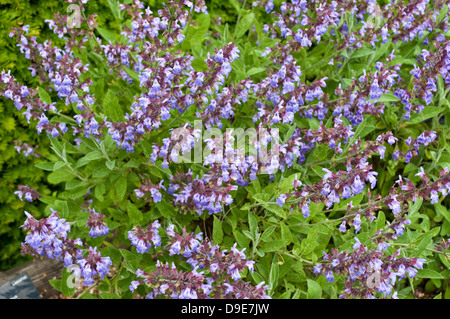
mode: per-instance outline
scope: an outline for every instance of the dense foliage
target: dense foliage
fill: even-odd
[[[42,191],[37,178],[15,186],[20,201],[32,203],[33,210],[20,211],[24,238],[21,253],[60,260],[65,266],[61,279],[50,282],[67,296],[113,298],[395,298],[450,297],[449,276],[450,215],[447,194],[450,187],[449,121],[450,47],[448,24],[449,2],[423,0],[382,2],[370,1],[231,1],[223,3],[185,0],[145,4],[138,1],[107,1],[109,18],[94,2],[70,0],[65,4],[71,12],[44,19],[55,41],[36,38],[27,24],[12,28],[9,36],[17,42],[17,51],[24,56],[13,69],[29,70],[34,82],[26,84],[10,69],[1,72],[0,89],[3,99],[41,137],[47,138],[50,150],[35,149],[26,139],[15,145],[26,161],[33,161],[30,150],[44,160],[32,164],[54,189]]]
[[[45,172],[37,171],[33,164],[40,160],[40,153],[46,153],[49,143],[45,136],[39,136],[35,130],[30,128],[27,122],[20,112],[15,109],[11,101],[0,99],[0,169],[1,173],[0,186],[2,190],[0,194],[0,213],[2,217],[0,221],[0,270],[5,270],[31,258],[20,254],[20,244],[23,239],[23,232],[19,227],[23,222],[23,217],[21,212],[25,209],[31,212],[36,216],[41,216],[40,209],[33,203],[22,201],[13,193],[18,190],[18,185],[25,184],[36,187],[43,194],[49,194],[51,189],[46,181]],[[38,85],[38,81],[32,77],[26,66],[29,62],[18,52],[15,39],[8,37],[12,27],[21,27],[25,22],[30,25],[30,34],[45,39],[52,37],[52,33],[44,23],[44,19],[53,17],[53,12],[65,9],[65,4],[60,2],[26,1],[2,1],[0,3],[0,39],[2,46],[0,53],[0,69],[11,69],[17,80],[26,85]],[[39,152],[34,152],[35,148],[39,148]],[[29,160],[36,155],[35,160]]]

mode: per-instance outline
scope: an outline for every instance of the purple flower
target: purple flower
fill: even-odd
[[[302,207],[302,213],[304,218],[308,218],[310,213],[309,206],[308,204],[304,204]]]
[[[89,208],[90,217],[88,218],[86,227],[90,227],[89,235],[90,237],[95,238],[99,236],[104,236],[108,234],[109,234],[109,227],[105,224],[103,219],[105,215],[98,213],[95,212],[95,209],[91,208]]]
[[[400,213],[401,207],[400,208],[400,204],[397,200],[397,196],[399,195],[392,195],[390,198],[389,202],[388,200],[388,206],[392,211],[395,215],[396,214]]]
[[[94,280],[97,275],[103,280],[105,276],[109,273],[109,268],[112,264],[110,257],[102,257],[100,253],[97,251],[97,247],[89,247],[88,254],[87,258],[80,258],[77,262],[80,267],[80,272],[83,278],[83,286],[91,286],[95,282]]]
[[[360,175],[356,175],[353,182],[352,186],[351,186],[353,194],[356,195],[360,193],[364,190],[364,185],[361,180],[359,176]]]
[[[283,207],[283,203],[284,204],[287,197],[286,194],[282,194],[277,198],[276,203],[281,207]]]
[[[35,254],[64,262],[65,267],[69,266],[72,262],[73,258],[78,258],[81,256],[82,250],[76,247],[82,245],[81,239],[69,239],[68,234],[70,231],[70,224],[63,219],[59,218],[57,212],[51,209],[52,213],[49,217],[39,220],[37,220],[27,212],[25,212],[27,219],[22,227],[29,232],[25,238],[25,241],[23,245],[24,253]]]
[[[431,198],[431,202],[429,203],[435,204],[433,203],[438,203],[439,201],[439,197],[437,191],[433,190],[432,190],[430,194]]]
[[[161,246],[161,239],[158,230],[161,225],[160,225],[158,221],[154,221],[154,222],[145,228],[143,228],[139,225],[135,226],[132,230],[128,231],[128,238],[132,245],[136,246],[136,251],[140,253],[147,253],[152,246],[152,243],[156,247]]]
[[[322,268],[322,264],[318,264],[314,266],[313,269],[313,273],[318,274],[319,274]]]
[[[346,228],[346,223],[347,222],[343,221],[340,226],[339,229],[340,232],[345,233],[347,229]]]
[[[180,294],[178,298],[181,299],[197,299],[197,294],[193,289],[188,287],[188,288],[183,289]]]
[[[356,214],[356,215],[353,220],[353,225],[355,228],[355,233],[358,233],[361,228],[361,223],[360,214]]]
[[[326,276],[326,280],[329,284],[330,283],[334,282],[334,276],[332,271],[330,270],[328,271],[327,271],[325,275]]]

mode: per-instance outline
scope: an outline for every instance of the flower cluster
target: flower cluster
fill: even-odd
[[[149,7],[145,8],[144,14],[138,9],[144,9],[144,5],[139,1],[132,5],[121,4],[121,10],[126,10],[128,14],[132,16],[133,20],[131,24],[131,29],[127,28],[123,33],[127,39],[129,43],[134,43],[139,42],[145,39],[149,39],[156,47],[172,46],[176,40],[181,43],[184,38],[182,31],[190,17],[188,11],[182,9],[182,5],[189,7],[192,11],[193,5],[192,1],[184,0],[177,3],[174,1],[169,1],[168,4],[164,3],[164,8],[158,11],[158,17],[155,17]],[[196,1],[195,12],[202,12],[207,13],[207,9],[203,0]],[[160,34],[167,31],[166,43],[160,40]]]
[[[74,268],[73,271],[74,275],[79,278],[81,276],[83,279],[83,286],[90,286],[94,284],[96,276],[99,276],[102,281],[109,272],[109,268],[112,264],[110,257],[102,257],[100,253],[101,252],[97,252],[97,247],[89,247],[87,256],[78,259],[77,262],[80,268]]]
[[[421,54],[418,56],[419,61],[424,67],[419,67],[414,64],[414,69],[409,72],[413,76],[414,80],[413,95],[411,98],[416,97],[423,99],[428,106],[432,101],[433,96],[437,90],[437,78],[441,75],[444,82],[447,87],[450,82],[450,58],[449,54],[450,46],[450,41],[441,38],[436,43],[437,51],[433,52],[423,49]]]
[[[190,66],[194,57],[177,55],[165,51],[176,44],[175,39],[180,43],[184,37],[181,31],[186,26],[186,20],[191,17],[188,12],[180,9],[179,5],[172,2],[158,13],[158,17],[153,16],[151,10],[147,8],[143,17],[127,5],[123,5],[133,17],[132,30],[128,30],[124,33],[130,43],[137,44],[132,48],[122,47],[119,53],[119,47],[103,46],[109,62],[115,64],[115,57],[120,53],[121,65],[128,65],[128,53],[136,50],[134,70],[138,72],[140,86],[147,91],[136,98],[131,108],[132,112],[125,116],[125,122],[107,122],[108,131],[117,145],[129,152],[133,152],[136,142],[144,135],[160,127],[161,122],[170,118],[172,109],[183,112],[191,105],[200,99],[204,102],[208,101],[207,94],[217,93],[218,97],[212,101],[204,116],[214,123],[218,122],[218,116],[232,117],[232,113],[228,102],[223,107],[217,106],[223,104],[220,99],[228,98],[229,90],[225,89],[223,94],[218,92],[231,70],[230,64],[239,56],[239,51],[235,45],[231,43],[216,51],[214,56],[207,55],[205,62],[210,72],[197,72]],[[247,86],[244,82],[235,94],[241,94]],[[201,1],[196,4],[196,10],[204,11]],[[185,5],[192,7],[191,1],[184,1]]]
[[[132,230],[128,231],[128,238],[133,246],[135,246],[137,252],[142,254],[148,252],[152,246],[157,247],[161,245],[161,238],[159,235],[159,227],[161,226],[158,221],[154,221],[154,222],[150,224],[145,228],[137,224]]]
[[[27,185],[18,185],[18,191],[14,192],[15,195],[16,193],[20,200],[24,200],[22,199],[23,197],[29,202],[31,202],[40,197],[42,196],[37,192],[37,190]]]
[[[97,213],[94,208],[89,207],[89,212],[90,216],[88,218],[86,227],[90,228],[89,232],[89,236],[93,238],[95,238],[99,236],[105,236],[109,234],[109,228],[105,223],[103,219],[105,214]]]
[[[265,294],[267,287],[263,286],[264,282],[254,286],[242,280],[241,272],[246,268],[253,272],[253,261],[248,261],[243,251],[237,250],[235,244],[228,254],[226,250],[220,251],[219,246],[213,246],[208,240],[202,240],[202,234],[187,233],[184,228],[181,235],[174,231],[174,225],[169,225],[166,231],[170,239],[167,246],[171,255],[178,255],[188,258],[187,263],[191,265],[193,270],[184,272],[177,269],[175,265],[164,264],[157,260],[156,269],[149,273],[140,269],[136,270],[136,276],[142,278],[131,283],[130,290],[134,291],[140,285],[146,284],[151,290],[145,298],[153,298],[164,296],[174,299],[247,299],[265,299],[270,297]]]
[[[113,73],[115,68],[118,68],[120,74],[122,78],[130,83],[134,81],[128,74],[122,66],[127,68],[131,68],[130,60],[130,56],[132,47],[131,45],[127,45],[120,43],[116,43],[114,44],[110,43],[106,45],[101,45],[104,54],[107,59],[108,65],[110,69],[110,73]]]
[[[377,62],[376,67],[377,71],[373,74],[364,70],[363,75],[356,79],[354,78],[351,85],[343,90],[340,83],[335,91],[337,99],[332,101],[326,101],[329,108],[333,107],[333,115],[337,116],[342,114],[345,118],[351,122],[353,126],[357,126],[363,121],[364,115],[369,114],[378,117],[383,113],[385,107],[384,103],[379,101],[382,95],[390,92],[391,88],[400,80],[399,70],[401,65],[399,64],[388,66],[395,57],[391,52],[385,63]]]
[[[83,278],[83,285],[88,286],[92,285],[97,274],[102,280],[109,272],[109,268],[112,264],[110,257],[102,257],[95,247],[89,247],[88,252],[88,256],[84,257],[83,249],[76,246],[83,246],[81,239],[69,239],[68,235],[71,229],[70,224],[63,219],[60,218],[57,212],[52,209],[52,213],[49,217],[38,220],[25,211],[27,218],[22,228],[29,232],[25,238],[25,242],[22,245],[22,253],[27,254],[45,256],[51,259],[59,260],[64,262],[64,267],[68,267],[75,264],[79,267],[72,267],[75,276]]]
[[[419,1],[407,2],[402,1],[395,3],[388,3],[380,8],[375,1],[369,1],[365,3],[363,8],[352,7],[352,11],[357,12],[356,16],[361,19],[362,27],[349,33],[349,25],[345,22],[338,30],[343,36],[340,42],[339,50],[346,47],[352,49],[352,47],[359,48],[365,43],[370,43],[374,48],[377,42],[385,43],[390,39],[395,43],[400,41],[407,42],[423,36],[425,30],[432,30],[437,33],[446,29],[448,22],[444,21],[439,21],[437,18],[438,12],[445,6],[445,1],[438,1],[434,3],[434,8],[427,8],[428,0],[417,0]],[[365,13],[373,17],[372,21],[368,21],[364,19]],[[379,25],[374,24],[378,18]]]
[[[230,205],[233,201],[233,199],[229,192],[237,189],[237,186],[225,182],[222,184],[223,180],[214,177],[214,175],[208,174],[203,175],[202,178],[197,177],[193,178],[192,172],[188,171],[187,173],[178,173],[170,177],[170,184],[167,192],[174,197],[174,204],[182,210],[189,211],[194,211],[201,215],[206,211],[210,214],[215,214],[222,211],[222,205]]]
[[[14,147],[19,154],[21,154],[23,151],[23,155],[24,155],[26,159],[29,155],[34,154],[35,157],[39,157],[39,155],[35,153],[36,150],[38,146],[37,145],[33,146],[28,145],[30,144],[24,143],[20,143],[19,141],[15,140],[14,142],[15,146]]]
[[[405,153],[398,149],[394,151],[392,156],[395,161],[399,160],[399,159],[404,157],[405,163],[409,163],[413,157],[417,157],[419,154],[420,146],[422,145],[427,146],[435,140],[437,136],[435,131],[424,131],[415,139],[408,137],[405,141],[409,149]]]
[[[162,179],[158,185],[153,185],[150,180],[146,179],[144,182],[144,185],[141,185],[140,188],[134,190],[135,193],[137,198],[145,198],[143,199],[147,201],[151,198],[145,195],[150,193],[152,200],[156,203],[160,202],[162,198],[162,193],[161,195],[160,189],[162,189],[166,190],[166,189],[162,183],[165,181],[163,180]]]
[[[294,183],[296,189],[292,192],[288,194],[283,194],[278,198],[277,202],[281,207],[285,203],[286,199],[290,198],[290,203],[297,205],[302,211],[305,218],[309,217],[309,203],[312,201],[316,203],[325,202],[328,209],[335,204],[340,202],[341,199],[347,199],[356,196],[364,191],[366,182],[370,183],[372,190],[376,185],[377,180],[376,178],[377,172],[371,171],[372,165],[368,164],[366,159],[362,159],[360,163],[354,167],[348,167],[347,171],[339,171],[335,173],[323,167],[325,174],[321,180],[313,185],[304,185],[299,181],[295,180]]]
[[[25,238],[25,240],[22,246],[23,253],[36,254],[61,261],[64,261],[64,266],[66,267],[72,264],[74,260],[76,260],[82,256],[82,249],[75,247],[83,245],[80,239],[69,239],[68,234],[71,228],[69,224],[65,219],[61,219],[56,211],[52,210],[52,213],[49,217],[37,220],[27,212],[25,212],[27,218],[23,226],[21,226],[24,230],[29,232]]]
[[[86,18],[84,14],[85,9],[84,4],[88,1],[77,1],[76,14],[77,14],[76,18],[66,15],[62,15],[58,12],[54,15],[54,19],[46,19],[45,21],[52,32],[60,38],[65,40],[65,49],[70,50],[76,47],[83,47],[88,40],[88,36],[92,38],[93,36],[93,29],[97,27],[96,14],[90,16]],[[90,29],[87,30],[81,27],[85,22]],[[68,7],[69,8],[74,9],[73,5]],[[70,3],[72,1],[66,1]]]
[[[287,45],[290,51],[298,50],[304,47],[312,47],[313,41],[319,43],[326,32],[334,26],[335,27],[338,25],[344,8],[349,1],[340,1],[342,2],[333,1],[330,3],[321,3],[316,7],[316,3],[309,3],[306,1],[292,1],[290,2],[283,2],[280,8],[280,12],[273,12],[275,20],[272,25],[266,24],[263,29],[266,33],[271,33],[271,37],[284,38]],[[272,0],[266,1],[257,1],[252,4],[255,6],[264,5],[267,13],[271,13],[274,8],[274,4]]]
[[[415,202],[420,198],[428,200],[433,204],[439,202],[439,191],[444,198],[450,189],[450,185],[448,169],[444,169],[440,172],[439,177],[436,181],[431,181],[424,171],[422,166],[420,170],[416,175],[420,177],[423,181],[420,187],[415,186],[413,182],[400,176],[396,183],[398,187],[392,187],[388,195],[383,197],[379,194],[373,197],[368,191],[369,199],[367,203],[359,205],[356,209],[352,210],[353,207],[349,207],[348,211],[341,224],[340,231],[345,233],[346,229],[346,224],[352,223],[356,230],[361,229],[361,216],[365,216],[369,221],[373,221],[377,212],[383,208],[382,204],[389,208],[393,214],[394,218],[389,227],[390,232],[383,235],[387,240],[396,239],[403,234],[406,225],[410,224],[410,220],[404,217],[408,210],[407,201]]]
[[[400,251],[398,250],[391,255],[385,256],[385,252],[386,246],[375,249],[369,249],[355,237],[356,242],[353,246],[353,251],[343,251],[341,252],[337,249],[332,249],[331,253],[324,253],[323,259],[325,263],[317,264],[314,268],[314,273],[324,275],[328,282],[333,282],[336,276],[344,275],[345,281],[345,288],[340,298],[375,298],[377,294],[382,294],[386,297],[396,298],[398,293],[394,291],[395,283],[406,277],[412,278],[416,275],[418,270],[423,268],[424,259],[399,257]]]
[[[78,109],[84,109],[81,105],[81,99],[78,90],[80,90],[87,94],[89,93],[89,85],[92,84],[89,78],[81,82],[80,79],[82,73],[86,73],[89,69],[89,65],[82,64],[80,58],[75,58],[73,52],[69,50],[65,51],[55,46],[51,46],[51,42],[38,43],[35,37],[25,37],[23,30],[17,30],[15,36],[22,39],[19,45],[21,51],[29,52],[24,56],[32,61],[31,68],[33,74],[39,73],[41,79],[50,81],[53,85],[58,97],[64,100],[67,106],[70,103],[77,103]],[[85,96],[87,99],[89,96]]]
[[[231,104],[227,103],[222,108],[220,100],[228,96],[228,89],[224,88],[224,93],[218,93],[219,88],[224,85],[224,81],[231,70],[230,64],[238,57],[239,51],[235,45],[231,43],[217,51],[214,57],[208,56],[205,61],[210,72],[197,72],[192,68],[191,63],[193,58],[189,56],[179,57],[169,54],[155,61],[156,67],[144,67],[139,74],[140,86],[149,91],[137,97],[131,107],[132,113],[125,116],[125,122],[107,123],[109,133],[117,145],[129,152],[133,152],[136,142],[144,135],[160,127],[162,121],[168,120],[171,116],[170,110],[174,109],[183,112],[196,101],[200,100],[205,103],[208,101],[207,94],[211,96],[213,92],[218,94],[217,100],[212,100],[204,114],[209,123],[218,123],[218,116],[232,117]],[[244,82],[235,94],[240,94],[247,88]],[[186,92],[181,91],[182,87],[186,88]]]
[[[4,86],[0,87],[0,91],[3,96],[13,101],[16,109],[20,111],[26,106],[26,109],[23,114],[29,123],[31,118],[38,121],[36,128],[39,134],[44,130],[46,131],[54,137],[66,132],[67,130],[65,123],[50,123],[50,122],[44,112],[51,111],[55,112],[57,111],[54,103],[50,104],[42,102],[38,95],[38,89],[30,89],[24,85],[18,84],[13,76],[9,72],[2,71],[0,79]]]
[[[31,68],[32,76],[39,74],[40,80],[50,82],[57,93],[58,98],[65,101],[65,105],[76,104],[77,115],[72,116],[78,127],[72,127],[74,134],[84,133],[86,137],[94,137],[99,138],[102,134],[102,130],[106,125],[105,119],[99,123],[94,114],[92,107],[95,102],[94,97],[89,91],[90,87],[93,83],[90,78],[81,79],[83,74],[89,71],[89,64],[82,64],[80,57],[75,57],[72,50],[73,46],[82,47],[82,43],[76,43],[67,47],[63,50],[47,41],[41,44],[36,41],[36,37],[27,37],[28,28],[22,27],[14,30],[10,35],[20,39],[19,47],[27,59],[31,60]],[[15,79],[8,74],[2,75],[2,81],[6,84],[3,95],[8,98],[15,100],[15,105],[20,110],[24,105],[28,107],[24,114],[28,120],[32,117],[39,120],[37,126],[38,134],[45,130],[54,137],[65,134],[69,129],[64,121],[52,125],[45,112],[50,111],[57,114],[56,103],[47,104],[41,101],[33,90],[28,93],[28,89],[22,85],[15,84]]]

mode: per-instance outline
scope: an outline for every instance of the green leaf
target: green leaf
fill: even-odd
[[[416,213],[417,213],[420,208],[421,207],[423,202],[423,198],[417,198],[413,205],[412,202],[408,202],[409,210],[409,217],[411,217]]]
[[[121,66],[125,71],[133,80],[138,81],[139,81],[139,73],[123,65]]]
[[[229,3],[233,6],[237,13],[241,12],[240,11],[240,5],[238,1],[236,0],[229,0]]]
[[[432,242],[432,234],[428,232],[420,242],[417,246],[417,247],[414,253],[415,256],[420,256],[420,255]],[[416,242],[418,240],[417,238]]]
[[[173,205],[169,204],[163,197],[162,200],[160,202],[156,203],[156,206],[160,212],[163,217],[168,218],[175,216],[177,212],[176,211]]]
[[[59,162],[54,163],[53,171],[54,169],[55,171],[60,169],[64,167],[64,165],[65,167],[67,163],[66,163],[62,161],[57,161]]]
[[[256,238],[256,234],[259,232],[258,227],[258,223],[256,218],[253,214],[253,213],[249,211],[248,214],[249,230],[250,232],[253,236],[253,238]]]
[[[283,179],[279,184],[279,191],[281,194],[285,194],[289,192],[294,188],[293,183],[296,177],[300,176],[300,174],[296,173],[297,174],[293,174],[288,177],[284,178]]]
[[[233,231],[234,239],[235,237],[236,241],[241,248],[247,248],[250,242],[249,238],[240,232],[239,230],[235,229]]]
[[[264,241],[269,241],[270,239],[271,234],[273,233],[276,228],[276,227],[277,226],[273,225],[264,230],[263,235],[262,233],[261,240]]]
[[[236,34],[235,32],[236,38],[240,38],[252,27],[254,18],[255,17],[254,13],[250,12],[250,13],[244,15],[241,19],[236,27]]]
[[[261,203],[265,203],[269,200],[270,196],[268,193],[259,193],[254,195],[251,197],[257,201],[257,202]]]
[[[254,234],[247,230],[242,230],[242,232],[245,236],[253,241],[255,241],[256,238]]]
[[[399,56],[389,62],[388,65],[389,66],[397,65],[398,64],[413,65],[417,64],[417,60],[412,58],[409,58],[407,59]]]
[[[54,171],[48,175],[47,179],[50,184],[59,184],[59,183],[68,181],[76,177],[75,176],[75,175],[67,171]]]
[[[53,149],[58,156],[63,154],[63,147],[60,142],[60,141],[55,138],[48,136],[49,139],[51,143]]]
[[[284,219],[285,218],[287,217],[286,211],[281,207],[277,205],[265,204],[262,206],[267,210],[271,212],[276,214],[278,216]]]
[[[260,193],[261,191],[261,185],[259,179],[255,179],[251,181],[251,185],[252,185],[255,191],[255,193]]]
[[[113,170],[115,166],[115,160],[107,160],[109,161],[105,161],[107,162],[105,163],[108,169]]]
[[[72,286],[74,283],[75,278],[72,274],[67,268],[63,268],[62,272],[61,279],[53,279],[49,280],[49,283],[57,290],[61,292],[64,296],[69,297],[73,296],[75,292],[75,286]],[[69,287],[68,284],[71,286],[73,287]]]
[[[267,69],[266,68],[260,67],[254,67],[250,69],[247,72],[247,76],[249,76],[263,72]]]
[[[446,277],[434,270],[430,269],[421,269],[417,271],[416,277],[419,278],[438,279],[445,279]]]
[[[134,204],[129,201],[128,200],[127,208],[127,212],[131,222],[133,225],[137,225],[141,223],[143,219],[143,217],[142,213]]]
[[[310,279],[307,279],[308,290],[307,291],[307,299],[320,299],[320,298],[322,295],[322,289],[320,285],[315,281]]]
[[[78,168],[88,164],[91,161],[103,158],[103,155],[101,151],[97,150],[98,151],[93,151],[87,154],[78,160],[75,167]]]
[[[378,102],[396,102],[400,100],[392,94],[390,93],[384,93],[378,100]]]
[[[289,245],[292,241],[292,233],[291,233],[289,228],[284,222],[280,222],[281,232],[281,236],[284,241],[285,241],[285,245]]]
[[[318,226],[313,226],[309,231],[307,237],[301,243],[302,251],[302,255],[307,255],[313,252],[314,250],[317,246],[317,241],[319,233],[319,230]]]
[[[367,116],[363,121],[357,128],[353,137],[352,136],[352,141],[356,141],[357,138],[362,138],[374,130],[375,130],[377,121],[373,116]],[[352,144],[352,142],[349,143]]]
[[[209,14],[201,14],[197,16],[195,22],[199,25],[197,26],[190,25],[186,33],[185,38],[182,43],[181,47],[183,51],[188,51],[192,49],[198,51],[201,49],[201,45],[206,34],[209,28],[211,22],[211,18]]]
[[[93,139],[84,137],[85,136],[81,136],[80,138],[82,141],[81,146],[85,147],[93,151],[97,151],[98,150],[98,146]]]
[[[117,199],[118,201],[122,201],[124,198],[127,191],[127,178],[123,176],[120,176],[115,183],[115,187]]]
[[[105,40],[114,44],[117,40],[114,33],[108,30],[101,27],[97,27],[96,29]]]
[[[357,58],[366,56],[370,55],[374,53],[373,49],[368,48],[364,47],[363,47],[360,49],[355,50],[351,56],[351,58]]]
[[[252,274],[251,275],[254,280],[258,285],[260,283],[265,280],[255,271],[250,273]]]
[[[58,213],[61,217],[62,218],[68,218],[69,216],[69,210],[67,202],[63,200],[55,200],[53,207]]]
[[[111,245],[109,245],[102,249],[102,256],[104,251],[105,253],[105,255],[110,257],[113,264],[119,264],[122,258],[122,255],[119,249]]]
[[[100,183],[95,187],[94,194],[97,199],[101,201],[105,200],[104,199],[103,195],[105,194],[106,188],[105,184],[104,183]]]
[[[277,287],[278,283],[279,276],[280,272],[279,270],[279,266],[278,262],[273,262],[269,273],[269,279],[270,291],[272,291]]]
[[[103,293],[99,294],[99,296],[101,299],[122,299],[117,294],[113,293]]]
[[[47,91],[40,87],[38,87],[38,94],[42,102],[47,103],[45,104],[50,104],[52,103],[50,95],[47,92]]]
[[[34,166],[36,167],[43,170],[49,171],[53,171],[54,169],[55,163],[51,162],[46,162],[42,163],[39,163]]]
[[[410,120],[406,120],[405,123],[408,124],[414,124],[419,123],[434,117],[443,112],[445,108],[444,107],[426,106],[425,106],[423,110],[418,114],[414,113],[415,112],[411,113]]]
[[[120,252],[123,257],[125,262],[124,264],[127,270],[133,273],[135,273],[138,267],[139,262],[138,255],[134,254],[134,253],[129,251],[125,249],[120,249]]]
[[[281,249],[286,246],[284,240],[273,240],[263,244],[260,249],[261,251],[266,253],[271,252],[273,252]]]
[[[379,229],[384,229],[385,225],[385,220],[386,222],[385,215],[381,209],[378,213],[378,216],[376,220],[376,228]]]
[[[80,180],[78,179],[73,179],[68,181],[67,181],[66,185],[65,190],[71,190],[79,187],[83,187],[88,185],[88,183]]]
[[[214,215],[213,228],[213,242],[216,244],[221,244],[223,239],[223,235],[222,224],[218,217]]]
[[[438,203],[434,204],[434,206],[435,208],[437,213],[441,215],[449,222],[450,222],[450,213],[445,206],[442,205]]]
[[[103,102],[103,110],[105,114],[111,122],[117,122],[123,119],[123,112],[119,102],[119,100],[112,90],[110,88],[105,95]]]
[[[117,0],[108,0],[108,3],[110,8],[113,15],[116,19],[122,19],[119,3]]]

